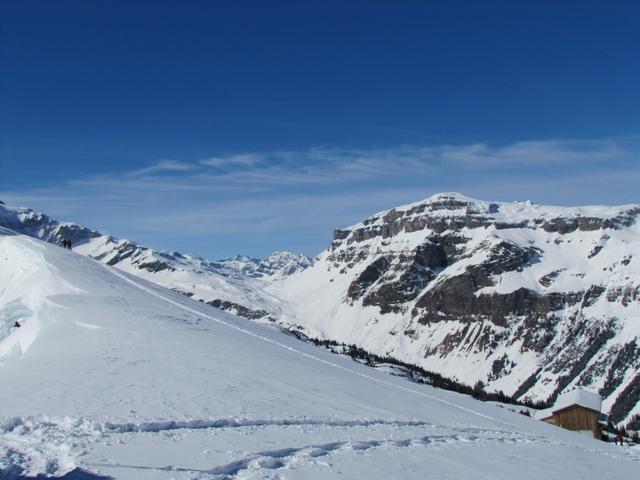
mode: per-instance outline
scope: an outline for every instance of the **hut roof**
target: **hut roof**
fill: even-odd
[[[599,394],[581,389],[577,389],[560,395],[551,410],[556,412],[571,406],[578,405],[588,409],[601,412],[602,400]]]
[[[539,420],[543,420],[552,417],[554,413],[558,412],[572,406],[576,405],[599,412],[601,411],[602,400],[600,396],[596,393],[580,389],[577,389],[560,395],[553,406],[549,408],[535,412],[534,417]]]

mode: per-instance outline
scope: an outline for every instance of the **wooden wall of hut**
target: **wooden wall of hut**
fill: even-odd
[[[583,406],[573,405],[553,413],[553,416],[543,420],[543,421],[571,430],[592,430],[594,438],[599,439],[601,434],[598,419],[599,413],[593,410],[582,407]]]

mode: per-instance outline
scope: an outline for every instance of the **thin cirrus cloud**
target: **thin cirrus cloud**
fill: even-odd
[[[39,189],[0,192],[0,197],[11,203],[25,205],[57,216],[162,248],[192,251],[206,256],[217,257],[241,253],[261,256],[277,249],[291,249],[314,255],[326,245],[332,228],[348,226],[377,211],[419,200],[439,191],[457,191],[488,200],[531,200],[535,202],[573,205],[591,203],[619,204],[637,202],[637,184],[640,180],[640,136],[589,140],[558,140],[526,141],[500,146],[479,143],[466,145],[405,145],[376,149],[350,149],[321,146],[308,149],[213,156],[203,160],[161,160],[149,166],[125,172],[75,178]]]
[[[154,174],[184,172],[194,170],[194,166],[188,163],[176,160],[163,160],[156,161],[153,165],[139,169],[133,170],[126,173],[125,175],[129,177],[142,177]]]
[[[317,147],[299,151],[278,151],[262,153],[246,153],[213,157],[192,162],[173,160],[161,160],[150,166],[121,174],[107,174],[70,180],[75,185],[103,185],[141,188],[173,185],[176,190],[193,189],[198,190],[200,184],[212,186],[211,179],[224,180],[226,188],[236,184],[243,187],[253,184],[262,186],[275,185],[343,184],[353,181],[381,180],[409,175],[450,174],[477,174],[479,170],[485,173],[498,174],[504,170],[549,173],[549,169],[571,167],[596,168],[606,165],[632,164],[636,162],[640,148],[640,140],[634,136],[621,139],[525,141],[498,147],[485,144],[420,146],[406,145],[383,149],[348,149]],[[214,189],[219,190],[219,184]]]
[[[431,158],[448,165],[474,169],[479,168],[528,167],[573,164],[592,164],[614,160],[629,160],[637,151],[638,144],[630,139],[624,141],[620,138],[594,141],[557,140],[543,141],[527,141],[501,147],[492,147],[486,144],[476,144],[465,146],[453,146],[425,147],[422,152],[425,158]]]
[[[216,156],[201,160],[198,163],[205,166],[214,167],[242,166],[249,167],[254,166],[264,159],[263,155],[252,153],[246,153],[242,154],[238,154],[226,156]]]

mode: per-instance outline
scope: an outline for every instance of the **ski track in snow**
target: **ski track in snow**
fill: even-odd
[[[533,443],[532,439],[515,437],[506,439],[502,436],[490,437],[484,437],[472,435],[451,434],[447,435],[433,435],[397,440],[362,440],[333,442],[294,448],[286,448],[269,451],[257,452],[246,457],[202,472],[221,480],[234,478],[245,470],[274,470],[289,467],[297,463],[313,461],[314,459],[331,455],[335,453],[354,453],[381,448],[441,447],[483,442],[512,443]]]
[[[432,424],[419,421],[394,421],[374,419],[352,420],[297,418],[252,420],[248,419],[203,419],[171,420],[135,423],[99,422],[86,418],[15,417],[4,420],[0,425],[0,436],[2,443],[0,450],[0,474],[4,463],[26,469],[27,474],[64,475],[77,467],[75,459],[86,453],[91,445],[107,442],[115,436],[129,438],[133,435],[142,434],[159,434],[175,430],[185,430],[189,431],[236,428],[262,428],[277,429],[305,426],[334,429],[368,428],[378,426],[405,427],[426,427]]]
[[[248,471],[264,479],[268,471],[288,468],[295,465],[313,463],[317,459],[343,453],[358,453],[374,449],[413,448],[420,447],[441,447],[462,446],[481,443],[510,444],[530,444],[539,441],[535,435],[523,435],[511,433],[509,437],[505,437],[503,432],[493,430],[481,431],[469,428],[467,433],[435,434],[403,439],[372,439],[339,441],[295,447],[288,447],[251,453],[239,459],[208,469],[200,469],[171,465],[154,467],[107,463],[87,463],[87,467],[102,468],[143,469],[198,474],[200,479],[231,480]]]
[[[278,426],[280,427],[295,426],[351,427],[364,427],[380,425],[399,427],[430,426],[429,422],[415,421],[392,421],[375,419],[369,420],[339,420],[303,419],[276,419],[254,420],[219,419],[210,420],[204,419],[199,419],[180,421],[169,420],[167,421],[145,422],[139,424],[131,423],[117,423],[105,422],[104,429],[109,432],[124,433],[133,432],[158,432],[181,429],[190,429],[232,428]]]
[[[389,387],[430,399],[480,417],[512,427],[516,427],[515,424],[502,420],[424,392],[419,391],[372,376],[365,373],[350,369],[307,353],[246,329],[232,324],[171,299],[163,295],[152,289],[138,283],[128,276],[107,265],[98,262],[98,264],[109,271],[114,275],[125,281],[135,287],[163,301],[195,315],[206,318],[226,327],[256,338],[284,349],[334,368]]]
[[[290,427],[309,426],[331,431],[357,429],[366,436],[376,426],[421,428],[459,432],[452,434],[438,434],[400,440],[355,440],[328,442],[317,445],[276,449],[249,454],[242,458],[207,470],[171,466],[147,467],[129,465],[88,463],[81,467],[102,467],[159,470],[197,473],[207,478],[231,478],[245,470],[271,470],[329,455],[335,451],[361,451],[379,447],[408,447],[418,445],[428,445],[437,446],[446,443],[467,443],[477,441],[481,438],[499,441],[506,436],[523,439],[520,443],[533,441],[536,436],[492,429],[470,428],[455,428],[418,421],[393,421],[376,419],[350,420],[295,418],[254,420],[248,419],[202,419],[172,420],[135,423],[100,422],[85,418],[15,417],[4,420],[0,425],[3,446],[0,450],[0,468],[3,462],[26,469],[27,474],[64,475],[78,467],[76,459],[87,453],[92,445],[108,443],[114,439],[120,444],[136,435],[145,434],[158,435],[175,430],[195,431],[204,429],[251,428],[281,429]]]
[[[93,467],[140,468],[201,474],[201,478],[209,478],[218,480],[233,479],[248,469],[254,473],[260,473],[261,478],[268,470],[276,470],[290,467],[296,464],[312,462],[316,459],[339,453],[355,453],[377,448],[403,448],[421,446],[452,446],[458,444],[476,443],[480,441],[496,441],[500,443],[524,443],[528,440],[511,439],[506,440],[502,437],[486,438],[454,434],[448,435],[425,436],[400,440],[355,440],[330,442],[321,444],[277,449],[250,454],[245,457],[206,470],[194,469],[171,465],[159,467],[143,467],[128,465],[94,464],[87,465]]]
[[[537,435],[488,429],[466,428],[455,428],[433,425],[432,428],[453,430],[455,433],[425,435],[402,439],[365,439],[329,442],[306,446],[280,448],[252,453],[233,461],[207,469],[201,469],[170,465],[154,467],[108,463],[89,463],[87,467],[103,468],[140,469],[198,474],[198,479],[225,480],[232,480],[249,474],[249,478],[280,478],[270,476],[269,472],[317,462],[320,458],[349,453],[356,454],[374,449],[433,448],[462,447],[481,444],[498,445],[518,445],[545,444],[549,446],[567,446],[593,454],[602,454],[602,451],[551,439]],[[639,457],[625,450],[619,454],[605,454],[616,459],[630,459],[638,462]]]

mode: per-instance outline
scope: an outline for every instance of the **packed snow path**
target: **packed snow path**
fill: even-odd
[[[521,478],[583,478],[604,475],[627,477],[639,467],[634,448],[620,448],[550,426],[458,394],[409,383],[313,347],[272,328],[247,322],[54,246],[16,235],[0,237],[0,310],[12,319],[19,310],[23,326],[7,329],[0,346],[0,478],[19,479],[42,475],[89,479],[108,478],[127,479],[318,478],[467,478],[510,478],[516,470]]]

